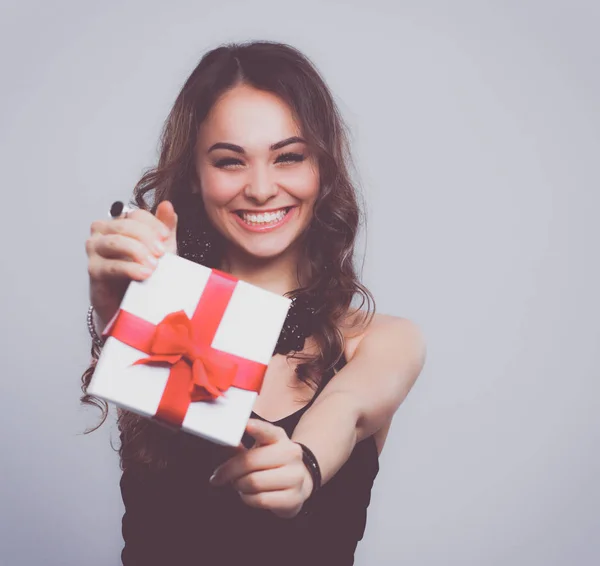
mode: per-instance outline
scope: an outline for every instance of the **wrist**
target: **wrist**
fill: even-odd
[[[98,320],[97,314],[93,306],[92,305],[88,308],[87,317],[87,324],[89,333],[95,346],[101,349],[104,344],[104,340],[101,334],[105,326],[102,322]]]
[[[321,474],[320,467],[313,452],[303,443],[295,442],[301,447],[303,456],[303,461],[306,473],[303,485],[307,501],[309,499],[321,488]]]
[[[313,492],[314,482],[311,474],[305,464],[304,467],[304,474],[302,486],[301,490],[303,502],[306,502],[311,496]]]
[[[102,317],[101,317],[96,309],[94,309],[93,312],[92,317],[95,328],[100,337],[106,326],[106,323]]]

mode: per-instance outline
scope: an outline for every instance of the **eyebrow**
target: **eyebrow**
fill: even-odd
[[[218,149],[224,149],[232,151],[241,154],[245,154],[245,150],[240,146],[233,144],[222,142],[218,142],[213,145],[208,149],[208,153]],[[304,139],[294,136],[278,142],[270,146],[270,151],[275,151],[282,148],[295,143],[306,143]]]

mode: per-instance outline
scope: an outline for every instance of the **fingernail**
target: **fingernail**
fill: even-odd
[[[169,237],[170,236],[170,232],[168,228],[165,226],[161,226],[159,230],[161,236],[165,239]]]
[[[163,254],[165,253],[166,249],[163,243],[159,241],[155,241],[154,244],[154,246],[157,252],[162,255]]]
[[[148,255],[146,258],[147,263],[155,267],[158,263],[158,259],[151,255]]]
[[[141,274],[145,276],[148,276],[152,274],[153,270],[150,268],[145,266],[141,266],[140,269]]]

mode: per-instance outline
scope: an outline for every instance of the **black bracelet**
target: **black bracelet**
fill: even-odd
[[[303,454],[303,462],[307,468],[312,478],[313,482],[311,493],[308,499],[312,498],[316,491],[320,489],[322,480],[320,468],[316,458],[313,452],[306,446],[299,442],[295,442],[302,448]]]

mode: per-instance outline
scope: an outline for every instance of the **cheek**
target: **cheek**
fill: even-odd
[[[224,206],[243,190],[244,184],[241,176],[222,171],[212,167],[208,168],[200,168],[200,175],[203,199],[206,207]]]
[[[313,203],[318,194],[320,186],[319,175],[314,169],[307,167],[290,175],[282,185],[288,188],[295,198],[308,203]]]

